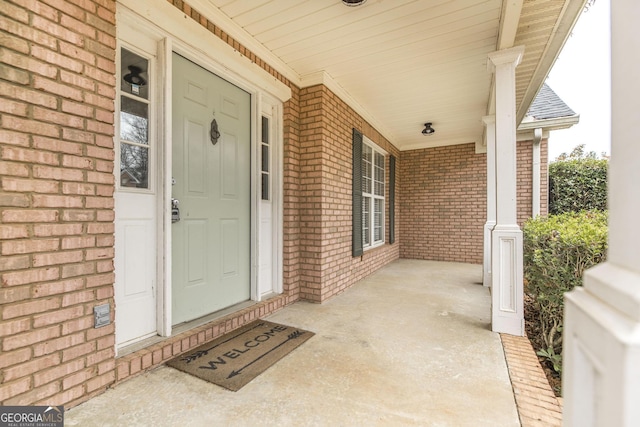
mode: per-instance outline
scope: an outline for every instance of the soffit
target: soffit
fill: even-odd
[[[503,8],[503,0],[369,0],[360,7],[345,7],[340,0],[295,1],[291,0],[191,0],[195,8],[214,15],[216,24],[271,64],[296,84],[303,86],[324,82],[401,150],[481,141],[483,133],[482,118],[490,109],[492,75],[487,70],[487,54],[496,50]],[[517,73],[518,109],[525,102],[531,103],[556,55],[549,41],[559,35],[559,18],[575,0],[524,0],[515,44],[525,44],[525,55]],[[428,138],[421,134],[424,122],[433,122],[436,133]],[[551,61],[543,62],[551,55]]]

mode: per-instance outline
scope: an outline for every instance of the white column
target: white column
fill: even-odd
[[[563,375],[564,413],[563,422],[565,426],[609,426],[628,427],[640,425],[640,224],[638,220],[640,209],[640,145],[638,141],[638,119],[640,111],[640,33],[637,28],[640,21],[640,3],[636,0],[616,0],[611,2],[612,70],[612,141],[608,188],[609,196],[609,249],[607,262],[587,271],[584,277],[584,286],[566,294],[563,349]]]
[[[496,174],[495,167],[495,114],[483,117],[485,128],[487,155],[487,195],[486,222],[484,226],[484,241],[483,272],[483,285],[488,287],[491,286],[491,234],[496,223]]]
[[[542,129],[537,127],[534,131],[532,161],[532,217],[534,218],[540,215],[541,207],[540,208],[541,188],[541,151]]]
[[[517,223],[516,110],[515,70],[521,61],[524,47],[514,47],[489,54],[489,58],[495,69],[496,130],[496,224],[492,232],[491,261],[492,291],[492,331],[506,333],[520,336],[524,335],[523,287],[523,234]]]

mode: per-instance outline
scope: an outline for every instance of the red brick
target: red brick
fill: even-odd
[[[20,102],[5,99],[0,105],[0,113],[13,114],[11,115],[26,117],[27,115],[27,104]]]
[[[11,178],[5,177],[2,181],[2,189],[5,191],[13,191],[25,193],[33,192],[42,193],[57,193],[59,190],[59,184],[54,181],[49,181],[25,179]]]
[[[98,370],[97,368],[98,375],[102,375],[115,369],[115,359],[110,359],[98,364]]]
[[[96,350],[96,345],[95,341],[91,341],[86,343],[74,346],[63,350],[62,355],[62,361],[64,362],[88,355],[94,353]]]
[[[72,168],[87,169],[93,169],[93,160],[89,158],[66,155],[64,155],[62,162],[63,166]]]
[[[37,344],[33,346],[33,353],[34,357],[38,357],[43,355],[48,354],[71,347],[72,346],[82,344],[84,341],[84,333],[78,333],[73,335],[68,335],[41,343]]]
[[[17,256],[9,257],[5,256],[0,258],[0,272],[12,270],[19,270],[27,268],[30,266],[30,255],[23,255],[21,256]],[[0,279],[0,284],[2,281]]]
[[[40,225],[34,225],[34,235],[38,237],[65,236],[81,234],[82,230],[82,224],[44,224]]]
[[[78,208],[83,206],[83,202],[81,197],[73,196],[44,195],[43,195],[33,195],[33,207],[44,207],[67,208]]]
[[[82,251],[62,251],[58,252],[42,254],[33,254],[33,263],[34,267],[39,267],[46,266],[63,264],[76,263],[82,261],[83,257]]]
[[[17,209],[8,210],[9,209],[2,211],[1,217],[3,223],[19,223],[54,222],[58,220],[58,212],[54,210],[37,210],[33,209],[29,210]]]
[[[100,376],[94,378],[86,382],[87,392],[92,392],[101,388],[105,388],[109,385],[115,382],[115,373],[116,372],[112,371],[107,373]]]
[[[62,135],[63,139],[76,142],[87,144],[93,144],[96,137],[93,133],[78,129],[64,128]],[[82,154],[82,151],[76,153],[69,153],[72,154]]]
[[[82,222],[95,221],[95,212],[91,210],[63,210],[62,221]]]
[[[37,60],[31,57],[27,56],[2,48],[0,51],[0,60],[7,65],[11,65],[17,68],[26,70],[49,78],[53,78],[57,75],[56,67],[45,62]]]
[[[107,248],[87,249],[86,252],[85,258],[87,261],[92,260],[106,259],[113,258],[115,254],[112,246]]]
[[[31,328],[31,320],[27,318],[20,319],[6,322],[0,322],[0,336],[4,337],[27,331]]]
[[[90,197],[86,197],[85,207],[89,209],[107,209],[112,208],[114,204],[112,199],[109,197]],[[109,193],[113,193],[112,189]]]
[[[12,85],[0,81],[0,93],[7,97],[21,100],[31,104],[38,105],[52,109],[57,108],[57,102],[55,97],[49,94],[38,91],[32,90],[27,87]]]
[[[87,316],[68,321],[62,324],[62,334],[65,335],[75,332],[92,328],[94,323],[94,319],[93,314]]]
[[[25,271],[21,271],[9,272],[2,274],[1,279],[0,279],[3,286],[15,286],[55,280],[59,279],[60,271],[58,267],[48,267],[50,268],[32,269]]]
[[[83,92],[80,90],[69,86],[69,85],[57,82],[46,78],[42,78],[38,76],[33,76],[33,82],[34,88],[37,89],[66,98],[73,99],[78,101],[82,101],[83,97]]]
[[[55,36],[58,38],[77,45],[82,45],[83,37],[75,32],[55,24],[48,20],[43,19],[37,15],[34,15],[32,21],[32,25],[36,28]],[[75,65],[64,67],[67,68],[73,69],[78,72],[82,70]]]
[[[84,368],[84,360],[76,360],[55,367],[51,369],[46,370],[42,370],[34,374],[34,386],[37,387],[42,385],[69,375],[79,370]]]
[[[39,315],[33,317],[33,328],[39,328],[43,326],[57,325],[66,321],[72,319],[80,317],[84,314],[84,310],[82,306],[78,307],[73,307],[54,311]]]
[[[75,278],[77,279],[72,279],[55,282],[52,281],[44,283],[31,285],[30,287],[35,298],[48,296],[61,294],[78,290],[84,288],[84,281],[81,279]]]
[[[61,244],[61,249],[65,250],[66,249],[73,249],[93,247],[96,245],[96,236],[79,236],[77,237],[66,237],[62,239]]]
[[[66,390],[85,382],[93,376],[93,369],[84,369],[76,372],[70,375],[63,379],[63,389]]]
[[[58,382],[54,382],[37,388],[35,388],[23,394],[7,399],[3,403],[3,405],[10,406],[22,406],[31,405],[32,403],[47,399],[59,392],[61,388],[61,384]]]
[[[62,297],[62,306],[66,307],[92,301],[95,301],[95,294],[93,290],[86,290],[78,292],[64,294]]]
[[[24,393],[31,389],[31,377],[25,377],[18,380],[11,382],[4,382],[0,386],[0,401],[4,401],[9,398],[13,396],[19,395]]]
[[[68,265],[62,265],[61,276],[63,278],[67,278],[87,275],[91,274],[95,272],[95,263],[91,262],[76,264]]]
[[[63,183],[62,187],[62,191],[64,194],[81,195],[94,195],[96,192],[96,186],[93,184],[74,182],[70,182],[68,183]]]
[[[0,161],[0,175],[9,176],[16,176],[25,177],[29,175],[29,168],[26,164],[15,163]]]
[[[52,153],[13,147],[4,147],[2,150],[2,158],[6,160],[11,160],[32,163],[55,165],[59,164],[58,157],[57,155]],[[40,123],[34,124],[36,122],[29,122],[28,127],[37,127],[38,130],[43,130],[48,129],[48,125]],[[41,133],[35,131],[35,129],[23,129],[24,132]],[[10,120],[5,117],[3,120],[3,125]],[[55,136],[59,132],[56,130],[52,132]]]
[[[22,364],[5,369],[4,376],[4,381],[9,381],[32,374],[39,371],[60,364],[60,358],[58,354],[52,354],[46,356],[31,360]]]
[[[30,203],[28,195],[12,193],[0,193],[0,207],[28,207]],[[3,222],[16,222],[14,221],[6,220],[14,217],[12,210],[3,210],[2,213]]]
[[[22,287],[0,288],[0,304],[7,304],[22,301],[30,298],[30,290],[28,286]]]
[[[24,225],[0,225],[0,239],[4,240],[13,239],[24,238],[28,236],[28,228]]]
[[[24,240],[6,241],[2,243],[2,255],[23,254],[28,253],[43,252],[57,250],[59,247],[59,239],[39,239],[37,240]]]
[[[31,348],[27,347],[24,347],[14,351],[2,351],[0,354],[0,369],[10,366],[12,366],[23,363],[31,359]]]
[[[103,350],[94,352],[86,357],[87,362],[87,366],[95,365],[106,360],[115,356],[113,348],[109,348]]]
[[[106,336],[112,334],[114,334],[115,330],[114,324],[112,322],[110,325],[101,327],[100,328],[90,329],[86,331],[86,337],[87,341],[94,340],[100,337]],[[98,357],[93,363],[98,363],[104,360]],[[113,306],[111,310],[113,314]]]

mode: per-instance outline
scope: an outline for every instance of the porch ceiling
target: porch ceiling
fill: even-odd
[[[339,0],[292,1],[288,0],[192,0],[194,7],[206,15],[214,15],[221,28],[267,61],[296,84],[305,87],[324,82],[401,150],[482,141],[483,129],[481,117],[492,111],[492,75],[487,70],[487,53],[520,44],[526,46],[523,61],[517,71],[517,118],[520,122],[544,80],[587,0],[370,0],[360,7],[347,7]],[[428,138],[421,134],[424,122],[433,122],[436,133]]]

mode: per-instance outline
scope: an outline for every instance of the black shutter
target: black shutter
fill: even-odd
[[[362,151],[363,137],[361,132],[354,128],[353,131],[353,139],[352,162],[353,166],[352,179],[352,205],[353,209],[352,222],[352,253],[354,257],[361,256],[363,252],[362,223]]]
[[[396,160],[395,156],[391,155],[389,159],[389,244],[393,244],[395,241],[395,178]]]

